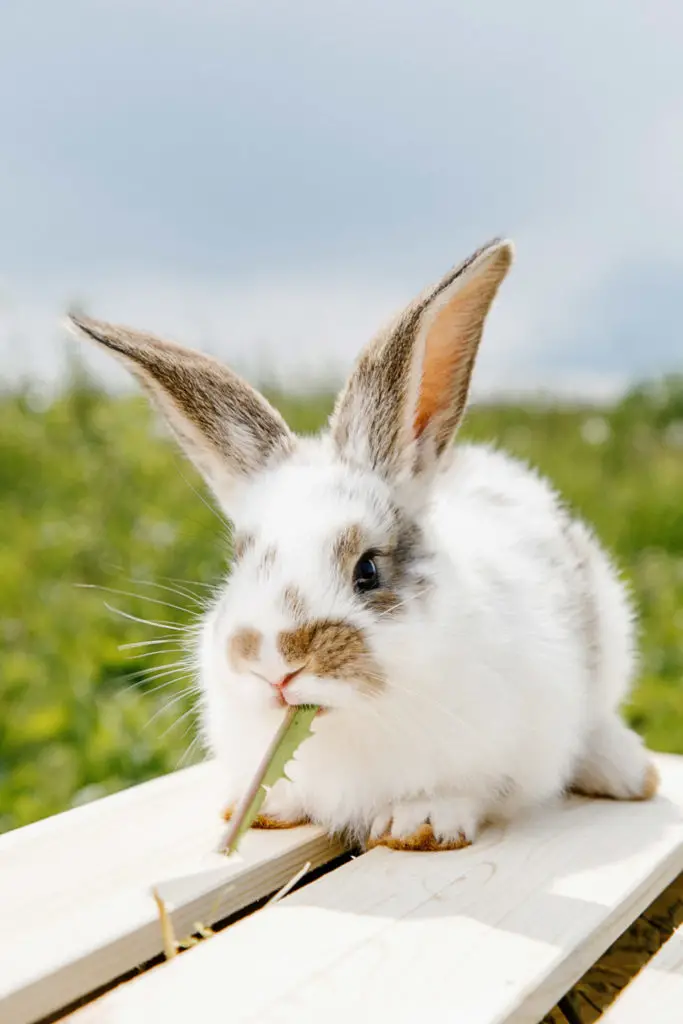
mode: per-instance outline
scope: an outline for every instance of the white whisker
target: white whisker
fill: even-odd
[[[199,737],[197,734],[193,739],[183,755],[182,754],[176,765],[176,770],[180,769],[190,758],[193,751],[197,746],[199,742]]]
[[[380,621],[384,618],[392,614],[398,610],[410,604],[428,593],[431,587],[425,587],[413,594],[408,595],[405,599],[383,612],[377,616],[377,621]]]
[[[179,638],[172,636],[168,636],[160,638],[135,642],[130,642],[119,645],[117,649],[120,651],[124,650],[168,643],[172,641],[177,641]],[[149,652],[152,653],[159,653],[157,652]]]
[[[199,581],[191,581],[186,579],[162,576],[158,578],[169,582],[183,584],[200,588],[214,590],[217,585]]]
[[[189,716],[195,713],[196,707],[193,705],[176,720],[161,734],[160,739],[164,739],[167,735]]]
[[[181,660],[168,666],[162,666],[157,669],[140,670],[136,673],[145,682],[150,682],[169,674],[180,671],[185,672],[189,671],[190,667],[185,660]]]
[[[171,603],[155,598],[149,596],[94,584],[81,583],[74,585],[80,589],[91,589],[120,596],[129,597],[158,605],[180,611],[186,614],[196,617],[198,613],[191,610],[186,607]]]
[[[110,684],[116,684],[131,681],[129,685],[119,692],[126,693],[138,689],[142,692],[150,693],[154,691],[144,689],[148,684],[173,673],[175,677],[168,680],[165,685],[170,685],[181,681],[183,677],[188,675],[189,670],[187,666],[183,666],[161,671],[145,677],[142,673],[132,672],[110,680]]]
[[[185,588],[173,587],[160,583],[128,577],[129,581],[133,584],[157,588],[166,592],[172,593],[190,600],[204,611],[205,605],[203,600],[189,590]]]
[[[110,611],[128,620],[142,624],[148,625],[161,628],[168,628],[178,632],[188,633],[189,629],[187,626],[182,626],[176,625],[168,621],[164,621],[160,622],[146,619],[133,615],[113,606],[104,601],[104,606]]]
[[[150,695],[170,686],[176,685],[180,682],[184,681],[183,677],[179,677],[181,678],[168,680],[148,690],[143,691],[145,695]],[[193,683],[182,690],[178,691],[178,696],[184,696],[188,694],[198,692],[198,689],[195,683]]]
[[[205,506],[229,532],[230,530],[230,524],[219,509],[217,508],[202,495],[188,478],[184,474],[180,465],[176,463],[176,467],[181,477],[187,485]]]
[[[171,653],[184,653],[189,655],[189,652],[185,647],[175,647],[157,648],[157,649],[140,653],[134,653],[128,656],[123,660],[138,661],[143,659]]]
[[[148,722],[146,723],[145,728],[147,728],[160,716],[180,701],[186,698],[185,692],[182,692],[174,696],[155,712]],[[183,715],[178,721],[182,720]]]

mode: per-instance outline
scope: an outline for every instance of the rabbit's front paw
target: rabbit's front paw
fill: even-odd
[[[308,818],[291,792],[291,784],[282,785],[279,781],[269,792],[261,811],[251,824],[251,828],[262,829],[284,829],[297,827],[308,822]],[[235,811],[236,803],[231,803],[222,812],[223,819],[229,822]]]
[[[298,827],[308,823],[308,819],[303,816],[294,819],[280,817],[274,814],[270,814],[260,813],[251,824],[250,828],[271,830],[274,829],[286,829]],[[230,805],[222,811],[222,816],[225,821],[229,821],[232,817],[235,809],[235,805]]]
[[[372,825],[368,847],[383,846],[398,850],[421,851],[454,850],[470,845],[475,837],[480,821],[480,817],[475,801],[460,797],[436,797],[429,799],[417,799],[400,801],[394,804],[386,811],[376,816]]]

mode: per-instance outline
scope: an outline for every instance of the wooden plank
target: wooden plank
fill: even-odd
[[[208,925],[244,907],[286,883],[308,860],[315,867],[338,855],[342,848],[313,827],[267,833],[252,831],[245,839],[239,857],[229,860],[214,852],[223,825],[217,817],[220,783],[214,765],[204,764],[178,772],[0,837],[0,1021],[16,1024],[33,1021],[62,1007],[162,952],[162,939],[151,887],[155,885],[169,907],[178,938],[188,936],[197,920]]]
[[[399,853],[378,849],[357,858],[268,909],[247,918],[180,957],[115,990],[74,1016],[74,1024],[139,1024],[154,1020],[175,1024],[214,1019],[218,1008],[229,1022],[345,1024],[348,1020],[406,1022],[430,1017],[476,1024],[536,1024],[621,932],[683,868],[683,759],[660,755],[658,761],[663,778],[663,794],[651,803],[635,804],[575,799],[504,829],[489,829],[471,849],[439,854]]]
[[[661,949],[607,1010],[603,1016],[604,1024],[640,1024],[644,1021],[652,1021],[658,1024],[680,1024],[683,1013],[683,928],[679,928]]]

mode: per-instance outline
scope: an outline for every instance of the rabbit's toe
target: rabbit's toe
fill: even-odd
[[[400,801],[374,819],[367,847],[384,846],[396,850],[429,851],[459,849],[471,844],[476,834],[478,823],[478,814],[473,801],[463,798],[440,798]]]
[[[286,819],[271,815],[264,814],[257,816],[251,827],[258,829],[287,829],[301,826],[308,823],[308,819],[301,817],[294,819]]]
[[[285,829],[297,827],[308,823],[308,819],[303,816],[295,818],[286,818],[280,817],[274,814],[259,814],[254,820],[251,825],[252,828],[261,829]],[[230,821],[234,813],[235,808],[234,805],[230,805],[222,811],[222,816],[225,821]]]
[[[290,784],[284,780],[280,780],[269,792],[261,810],[250,826],[257,829],[284,829],[293,828],[308,823],[309,819],[303,810]],[[224,820],[229,821],[234,814],[237,804],[233,801],[221,812]]]

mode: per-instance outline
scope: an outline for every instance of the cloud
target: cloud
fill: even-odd
[[[492,234],[511,234],[520,256],[494,313],[476,379],[484,390],[504,383],[617,386],[635,375],[675,367],[681,353],[677,313],[683,269],[683,171],[683,8],[665,0],[584,0],[564,9],[536,0],[486,0],[464,7],[440,0],[341,0],[270,3],[146,0],[38,0],[30,5],[6,5],[0,15],[0,120],[5,127],[0,182],[0,332],[6,365],[48,374],[57,363],[53,323],[69,300],[82,299],[92,311],[212,346],[234,361],[256,368],[265,361],[287,375],[345,369],[365,339],[386,315]]]

